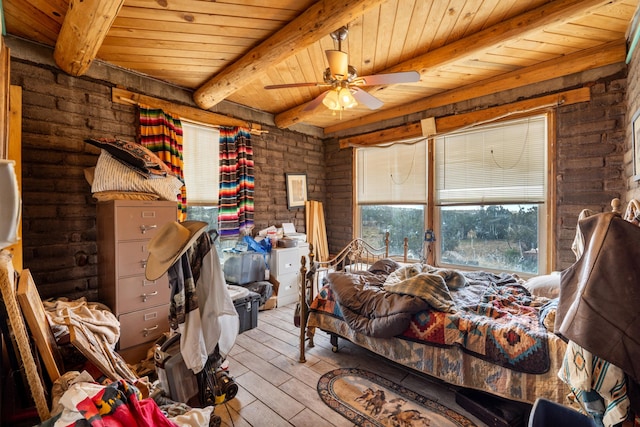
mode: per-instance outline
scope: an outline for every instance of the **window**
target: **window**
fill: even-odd
[[[427,141],[423,139],[409,143],[400,143],[385,147],[372,147],[356,150],[357,199],[359,207],[358,211],[360,228],[359,235],[374,247],[380,248],[384,247],[385,233],[390,232],[390,255],[400,255],[404,253],[404,237],[409,238],[408,251],[410,258],[419,259],[423,257],[423,235],[427,197]]]
[[[217,230],[219,177],[219,131],[214,127],[183,121],[183,148],[184,176],[187,193],[187,219],[209,222],[208,231]]]
[[[546,183],[547,135],[546,116],[537,116],[482,126],[436,138],[435,145],[435,174],[436,234],[441,237],[436,249],[436,258],[440,263],[536,274],[544,269],[545,257],[537,257],[545,242],[544,237],[547,187]]]
[[[436,237],[434,257],[436,265],[471,266],[489,270],[510,271],[537,274],[545,269],[546,257],[538,256],[545,248],[547,181],[547,119],[546,114],[522,119],[499,122],[452,133],[438,137],[433,141],[433,164],[428,163],[427,144],[424,140],[411,145],[397,144],[382,148],[367,147],[356,150],[356,176],[359,235],[370,243],[379,246],[383,246],[385,230],[391,232],[391,253],[396,254],[402,253],[404,237],[409,237],[409,258],[419,260],[424,258],[424,234],[428,223],[432,223]],[[427,207],[429,170],[432,170],[433,206]]]

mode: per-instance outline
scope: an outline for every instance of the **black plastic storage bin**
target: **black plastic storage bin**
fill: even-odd
[[[239,334],[247,330],[257,327],[260,296],[258,293],[249,291],[247,295],[233,300],[234,305],[239,316]]]

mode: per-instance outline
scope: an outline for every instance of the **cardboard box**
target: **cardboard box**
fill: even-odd
[[[262,305],[259,307],[259,311],[272,309],[277,307],[277,298],[279,286],[279,282],[274,278],[270,276],[268,281],[273,285],[273,292],[271,297]]]

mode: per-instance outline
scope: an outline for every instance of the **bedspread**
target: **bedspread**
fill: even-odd
[[[449,290],[456,308],[450,312],[435,310],[420,303],[421,298],[391,293],[380,289],[376,290],[376,299],[388,303],[383,308],[371,306],[372,300],[365,298],[366,304],[357,292],[369,288],[362,280],[344,280],[344,273],[335,273],[329,276],[329,284],[320,291],[318,297],[312,302],[311,310],[322,311],[346,320],[355,331],[370,335],[371,324],[365,328],[361,328],[362,321],[354,322],[351,318],[354,312],[364,314],[369,309],[369,318],[378,319],[385,313],[401,313],[407,319],[407,326],[395,336],[402,339],[438,346],[458,346],[466,352],[501,366],[517,371],[536,374],[544,373],[549,370],[548,332],[544,324],[544,315],[555,311],[548,306],[556,301],[532,296],[519,284],[515,277],[508,275],[497,275],[482,273],[464,273],[469,286]],[[344,289],[349,281],[353,283],[354,289]],[[340,282],[339,286],[333,286],[336,281]],[[400,305],[394,307],[390,302]]]

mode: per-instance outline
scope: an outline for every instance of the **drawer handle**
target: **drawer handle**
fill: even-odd
[[[158,226],[154,224],[152,225],[141,225],[140,228],[142,234],[145,234],[147,231],[158,228],[156,227]]]
[[[146,337],[152,332],[160,327],[159,326],[157,323],[155,326],[148,328],[144,328],[143,331],[143,336]]]
[[[142,268],[146,268],[147,263],[147,259],[144,259],[140,261]]]
[[[158,295],[158,291],[157,290],[149,294],[144,293],[141,295],[143,299],[143,302],[147,302],[148,298],[154,296]]]

